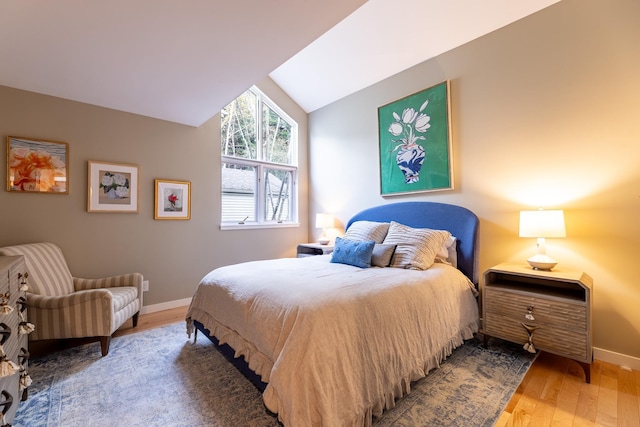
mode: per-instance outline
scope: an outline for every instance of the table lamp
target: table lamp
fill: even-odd
[[[537,210],[535,211],[520,211],[520,218],[519,236],[527,238],[537,238],[537,254],[526,260],[532,268],[536,270],[543,270],[550,271],[558,262],[546,255],[546,238],[557,238],[566,237],[564,214],[562,210]]]
[[[334,220],[334,216],[329,214],[318,213],[316,216],[316,222],[315,224],[316,228],[322,228],[322,235],[318,242],[322,245],[327,245],[330,240],[326,234],[326,229],[330,228],[334,228],[335,225]]]

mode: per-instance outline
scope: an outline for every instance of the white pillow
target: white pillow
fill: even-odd
[[[453,266],[457,268],[457,257],[456,244],[457,240],[454,236],[450,236],[441,247],[436,255],[435,262],[445,263]]]
[[[414,228],[392,221],[383,244],[393,244],[397,245],[396,250],[391,262],[391,267],[425,270],[431,267],[440,249],[451,235],[448,231],[422,228]]]
[[[350,225],[343,238],[355,241],[366,241],[373,240],[376,244],[381,244],[384,240],[390,225],[389,223],[385,223],[369,221],[356,221]]]

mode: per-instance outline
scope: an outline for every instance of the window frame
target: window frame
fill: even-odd
[[[265,105],[276,113],[291,126],[290,154],[291,164],[271,162],[260,159],[249,159],[242,157],[229,156],[221,154],[221,175],[226,164],[252,167],[256,169],[255,179],[254,210],[254,221],[224,221],[220,218],[220,230],[268,228],[299,227],[298,208],[298,124],[266,95],[255,86],[247,90],[253,92],[256,96],[257,109],[256,138],[256,156],[263,157],[263,111]],[[262,186],[265,169],[272,169],[283,170],[291,174],[291,182],[289,206],[289,214],[290,220],[284,221],[270,220],[266,219],[266,211],[265,207],[267,199],[265,190]],[[221,179],[220,211],[222,214],[222,200],[224,193],[222,186],[225,180]]]

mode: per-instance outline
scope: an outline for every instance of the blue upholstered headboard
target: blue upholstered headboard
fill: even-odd
[[[457,250],[457,266],[477,287],[478,283],[478,233],[479,221],[477,216],[466,208],[454,205],[432,202],[399,202],[366,209],[353,216],[347,224],[347,229],[354,221],[363,220],[386,222],[395,221],[416,228],[425,228],[447,230],[458,239]]]

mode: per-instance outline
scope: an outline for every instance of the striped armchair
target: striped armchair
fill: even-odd
[[[60,248],[53,243],[33,243],[0,248],[0,256],[23,255],[27,266],[29,288],[27,292],[28,320],[35,325],[35,330],[28,336],[31,341],[55,339],[94,337],[100,337],[102,356],[108,355],[111,335],[125,322],[133,316],[133,327],[137,326],[137,321],[142,305],[142,274],[135,273],[99,279],[83,279],[72,277]]]

